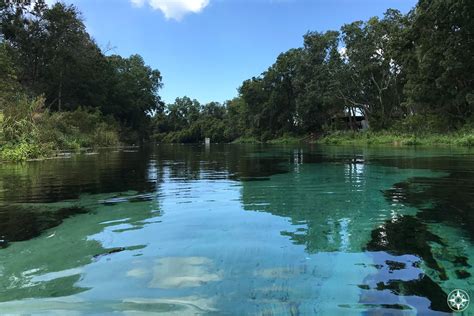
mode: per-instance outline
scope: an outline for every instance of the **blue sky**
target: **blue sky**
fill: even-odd
[[[202,102],[217,101],[222,102],[237,95],[237,89],[244,80],[260,74],[274,62],[279,53],[302,45],[302,36],[308,31],[323,31],[340,28],[343,24],[358,20],[365,20],[372,16],[380,16],[389,8],[395,8],[407,13],[415,4],[416,0],[154,0],[68,0],[76,5],[83,14],[87,28],[101,48],[113,47],[111,52],[127,57],[132,54],[137,53],[143,56],[147,64],[162,71],[164,86],[160,94],[165,102],[171,102],[177,97],[186,95]]]

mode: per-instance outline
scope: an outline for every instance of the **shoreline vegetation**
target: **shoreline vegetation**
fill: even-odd
[[[59,2],[49,6],[44,0],[26,1],[24,0],[0,1],[0,90],[0,161],[22,161],[50,157],[63,150],[78,151],[84,148],[109,147],[124,144],[140,144],[150,138],[152,113],[159,111],[163,104],[158,93],[162,86],[162,79],[159,71],[148,66],[140,55],[135,54],[128,57],[108,54],[101,49],[87,31],[82,19],[82,14],[75,6]]]
[[[420,0],[408,14],[389,8],[382,17],[376,17],[343,25],[340,29],[323,32],[308,32],[304,34],[302,46],[283,52],[266,71],[243,82],[238,89],[238,96],[221,104],[216,102],[202,104],[188,97],[176,98],[174,103],[166,104],[163,111],[153,117],[152,141],[169,143],[199,143],[206,137],[217,143],[277,143],[313,142],[329,144],[368,144],[473,146],[474,124],[474,67],[472,49],[468,44],[474,24],[474,3],[456,0]]]
[[[330,134],[317,141],[318,143],[340,145],[346,145],[350,144],[361,145],[383,145],[406,146],[429,146],[446,145],[453,146],[474,147],[474,132],[464,132],[446,133],[442,134],[433,133],[421,135],[400,134],[383,132],[377,133],[367,132],[357,133],[347,132]]]
[[[433,134],[419,135],[401,134],[382,132],[381,133],[344,131],[345,132],[336,132],[317,138],[311,135],[301,136],[285,135],[281,137],[264,141],[259,140],[254,137],[240,137],[227,144],[257,144],[280,145],[310,144],[331,145],[346,145],[365,146],[378,145],[402,147],[411,146],[441,146],[474,147],[474,132],[443,134]],[[93,147],[82,146],[75,143],[69,147],[63,147],[63,149],[41,148],[33,144],[22,143],[13,147],[3,147],[0,151],[0,162],[36,161],[41,160],[70,158],[73,154],[96,154],[97,150],[106,149],[118,149],[137,148],[140,146],[120,144],[116,141],[103,143],[99,147],[96,142]],[[184,144],[182,143],[161,143],[164,144]]]
[[[51,157],[62,151],[79,152],[85,148],[113,147],[151,143],[202,143],[206,137],[215,143],[255,143],[284,144],[305,143],[402,146],[431,145],[474,146],[474,66],[471,40],[474,27],[474,2],[455,0],[420,0],[412,10],[405,14],[390,8],[382,16],[345,24],[338,30],[304,33],[302,46],[283,52],[266,71],[243,82],[236,97],[223,103],[213,102],[203,104],[186,96],[177,98],[173,103],[165,104],[159,95],[163,82],[160,72],[148,66],[140,55],[124,57],[101,50],[84,26],[80,11],[74,6],[59,2],[49,6],[44,0],[27,1],[14,0],[0,2],[0,157],[0,161],[23,161]]]
[[[474,147],[474,132],[460,132],[444,134],[439,134],[433,133],[421,135],[405,134],[385,132],[373,132],[367,131],[363,132],[343,131],[338,131],[316,138],[309,135],[303,137],[287,135],[267,141],[261,141],[253,137],[239,138],[232,142],[235,144],[256,144],[260,143],[271,144],[295,144],[302,143],[332,145],[380,145],[403,146],[451,146]]]

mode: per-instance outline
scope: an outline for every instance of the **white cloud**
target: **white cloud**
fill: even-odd
[[[180,21],[186,14],[191,13],[199,13],[209,4],[209,0],[131,0],[132,4],[137,7],[141,7],[147,4],[153,9],[162,11],[166,19],[174,19]]]

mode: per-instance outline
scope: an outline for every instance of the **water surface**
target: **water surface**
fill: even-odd
[[[471,291],[474,287],[474,153],[460,149],[330,147],[313,146],[187,145],[161,145],[137,150],[104,151],[96,155],[78,155],[71,158],[0,166],[0,313],[63,314],[73,313],[124,314],[137,313],[259,315],[361,314],[382,315],[449,314],[445,296],[455,287]]]

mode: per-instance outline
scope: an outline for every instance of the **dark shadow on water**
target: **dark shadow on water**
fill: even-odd
[[[470,241],[474,241],[474,161],[471,156],[460,155],[456,157],[445,157],[376,159],[371,162],[387,166],[393,166],[403,169],[428,169],[446,172],[446,176],[430,178],[420,177],[413,177],[395,184],[392,188],[382,192],[389,203],[409,205],[419,210],[415,216],[402,216],[386,223],[372,232],[372,240],[367,244],[367,249],[371,251],[386,251],[392,254],[411,254],[421,258],[426,266],[436,272],[437,278],[441,283],[454,276],[460,280],[472,278],[470,273],[464,269],[472,267],[466,255],[454,255],[444,251],[444,259],[457,269],[448,276],[447,271],[439,261],[433,250],[433,244],[437,244],[442,249],[447,249],[447,245],[444,237],[430,231],[429,224],[444,225],[459,230],[461,234],[465,234]],[[391,280],[387,282],[378,282],[376,288],[381,291],[388,290],[398,295],[411,295],[427,297],[431,303],[430,308],[437,311],[451,312],[446,303],[447,294],[442,290],[439,284],[426,274],[422,274],[419,279],[405,280]]]
[[[429,231],[424,223],[412,216],[403,216],[389,222],[371,232],[372,239],[367,246],[367,251],[385,251],[392,254],[399,255],[410,254],[415,255],[423,259],[427,266],[437,271],[441,280],[447,280],[446,271],[438,263],[435,259],[431,251],[429,244],[433,242],[437,243],[445,247],[445,245],[440,238]]]
[[[428,298],[431,302],[430,309],[443,312],[452,312],[446,304],[447,298],[446,293],[430,278],[425,275],[419,279],[406,281],[396,280],[391,280],[387,283],[379,282],[376,288],[379,291],[390,290],[394,295],[413,296],[419,296]]]
[[[65,219],[78,214],[84,214],[88,212],[87,208],[75,206],[53,209],[48,209],[45,207],[9,205],[0,206],[0,248],[6,248],[10,242],[23,241],[39,236],[43,231],[59,225]]]

